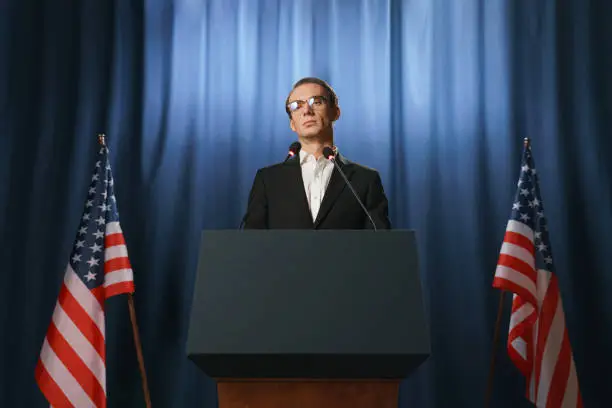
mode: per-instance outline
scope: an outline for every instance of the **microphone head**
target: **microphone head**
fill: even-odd
[[[328,146],[323,149],[323,156],[329,160],[331,160],[335,158],[335,154],[332,148]]]
[[[301,144],[299,141],[295,141],[297,142],[294,142],[290,145],[288,154],[291,156],[295,156],[296,155],[300,152],[301,148]]]

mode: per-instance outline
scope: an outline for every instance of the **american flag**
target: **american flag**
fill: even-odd
[[[42,392],[52,407],[58,408],[71,407],[106,407],[105,326],[104,301],[109,297],[121,294],[134,292],[133,274],[119,220],[107,147],[103,146],[99,151],[80,224],[65,272],[59,295],[35,370],[35,378]]]
[[[539,408],[582,407],[582,400],[571,346],[569,341],[557,275],[555,270],[548,228],[539,188],[538,178],[530,146],[527,140],[523,152],[521,170],[511,216],[507,226],[492,286],[513,293],[507,348],[510,358],[526,379],[526,398]]]

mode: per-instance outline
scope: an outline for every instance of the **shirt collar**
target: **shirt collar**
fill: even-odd
[[[307,159],[311,156],[311,154],[303,150],[300,150],[299,155],[300,160],[300,164],[301,164],[305,163]]]
[[[303,150],[300,150],[299,155],[300,160],[300,164],[304,164],[308,159],[308,158],[312,156],[313,155]],[[337,146],[333,145],[332,148],[334,152],[334,154],[337,154],[338,151]],[[323,159],[323,157],[319,158],[322,159]]]

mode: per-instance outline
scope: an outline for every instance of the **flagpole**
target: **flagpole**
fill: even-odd
[[[495,364],[496,347],[498,342],[504,303],[505,292],[503,289],[500,294],[497,316],[496,322],[494,330],[494,335],[491,352],[490,367],[488,377],[488,382],[486,390],[485,401],[485,408],[488,408],[490,405],[490,400],[492,395]],[[530,138],[524,138],[524,148],[530,148]]]
[[[494,335],[491,353],[490,367],[489,371],[488,380],[485,399],[485,408],[488,408],[490,405],[490,401],[492,394],[493,382],[495,366],[495,361],[496,347],[498,342],[499,336],[499,330],[501,325],[501,321],[503,309],[505,291],[501,291],[498,308],[496,324],[495,323]]]
[[[138,327],[136,320],[136,315],[133,297],[134,294],[128,293],[128,303],[132,325],[134,341],[136,346],[137,355],[142,382],[142,386],[145,400],[146,407],[151,408],[151,400],[147,380],[141,344],[139,336],[139,332]]]
[[[148,385],[141,344],[136,316],[135,307],[132,293],[127,293],[128,299],[128,304],[132,328],[139,366],[140,371],[145,402],[147,408],[151,408],[151,400]],[[98,141],[101,146],[105,147],[106,145],[105,134],[98,134]]]

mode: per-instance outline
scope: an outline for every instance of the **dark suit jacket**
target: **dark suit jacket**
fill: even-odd
[[[369,220],[336,168],[333,171],[316,220],[313,222],[304,187],[299,155],[289,161],[258,169],[250,193],[246,214],[243,221],[245,229],[369,229],[373,228]],[[375,170],[347,160],[338,154],[336,160],[370,214],[378,229],[391,229],[388,217],[388,203],[379,173]]]

